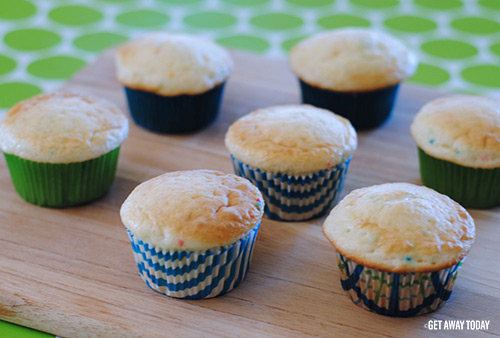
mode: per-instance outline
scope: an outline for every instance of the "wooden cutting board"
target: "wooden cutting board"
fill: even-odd
[[[476,331],[429,331],[423,326],[430,320],[491,320],[488,333],[500,336],[500,209],[470,211],[477,224],[477,240],[460,273],[451,300],[434,314],[405,319],[380,316],[355,306],[341,288],[333,249],[321,233],[323,218],[301,223],[282,223],[265,219],[260,230],[249,275],[237,289],[221,297],[209,300],[187,301],[168,298],[149,289],[139,276],[126,233],[119,217],[120,205],[135,186],[148,179],[168,171],[205,168],[232,172],[232,165],[222,139],[229,125],[239,117],[257,108],[273,105],[299,102],[298,85],[284,61],[234,52],[236,70],[226,88],[221,116],[210,128],[196,134],[181,136],[166,136],[150,133],[132,124],[129,138],[123,144],[116,181],[107,195],[90,205],[62,210],[37,207],[24,202],[14,190],[2,156],[0,165],[0,319],[67,337],[92,336],[112,337],[211,336],[416,336],[456,334],[467,337],[481,334]],[[356,188],[380,183],[403,181],[420,184],[416,148],[408,132],[413,115],[425,102],[441,95],[433,90],[404,84],[392,119],[378,130],[359,134],[359,146],[350,165],[342,196]],[[125,96],[115,78],[112,52],[108,52],[66,84],[64,88],[96,94],[113,101],[126,111]]]

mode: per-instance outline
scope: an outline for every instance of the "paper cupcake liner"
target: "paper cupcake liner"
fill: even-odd
[[[131,115],[136,124],[149,130],[160,133],[186,133],[195,131],[207,126],[216,119],[219,112],[224,88],[224,83],[223,83],[203,93],[195,95],[162,96],[151,92],[124,87]]]
[[[415,316],[435,311],[444,304],[450,298],[458,273],[463,261],[447,269],[426,273],[410,273],[404,274],[392,273],[369,268],[351,261],[337,252],[338,264],[340,271],[341,285],[349,297],[356,305],[373,312],[383,315],[401,317]]]
[[[418,147],[421,177],[424,185],[448,196],[466,208],[488,208],[500,205],[500,168],[486,169],[466,167],[447,161],[436,158],[427,154],[420,148]]]
[[[302,102],[318,107],[327,109],[348,119],[356,130],[363,130],[376,128],[383,124],[390,116],[394,106],[399,88],[399,84],[381,89],[361,92],[345,92],[329,90],[316,87],[305,82],[299,79],[302,95]]]
[[[67,163],[43,163],[23,159],[14,155],[4,153],[14,186],[21,197],[27,202],[38,205],[48,207],[63,208],[83,204],[96,199],[104,194],[113,183],[116,172],[120,146],[119,147],[97,158],[81,162]]]
[[[176,298],[189,299],[199,299],[216,297],[230,291],[239,285],[244,278],[249,268],[255,241],[260,223],[244,237],[240,239],[235,243],[203,251],[162,250],[154,247],[140,240],[127,229],[138,268],[142,278],[150,288],[165,295]]]
[[[259,188],[265,200],[265,214],[272,219],[287,221],[301,221],[313,218],[322,215],[332,208],[336,202],[342,190],[344,179],[348,169],[350,159],[343,163],[333,168],[306,175],[291,175],[264,171],[250,166],[239,161],[231,155],[235,172],[239,176],[246,178]]]

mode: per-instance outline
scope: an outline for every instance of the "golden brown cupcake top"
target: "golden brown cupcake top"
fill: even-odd
[[[165,32],[153,32],[126,43],[118,51],[116,61],[117,75],[120,83],[130,88],[148,91],[167,96],[172,96],[186,94],[199,94],[207,91],[224,82],[232,72],[234,67],[232,59],[227,51],[210,40],[195,36],[184,34],[176,34]]]
[[[128,121],[124,114],[113,104],[106,100],[87,95],[61,91],[52,93],[39,95],[19,103],[9,110],[0,126],[0,147],[2,151],[31,161],[55,163],[65,163],[78,162],[96,158],[118,147],[126,138],[128,134]]]
[[[136,187],[123,204],[121,208],[121,217],[125,227],[141,240],[156,247],[167,250],[174,249],[197,250],[203,250],[233,243],[244,236],[260,222],[263,215],[264,204],[262,196],[258,189],[247,180],[238,176],[210,170],[192,170],[167,173],[147,181]]]
[[[351,157],[357,145],[357,138],[356,133],[348,120],[327,110],[318,108],[308,105],[285,105],[260,109],[241,118],[231,125],[225,137],[226,146],[231,154],[238,160],[255,168],[271,172],[277,172],[291,174],[307,174],[330,168],[343,163]]]
[[[448,197],[428,188],[407,183],[390,183],[358,189],[351,192],[333,209],[323,225],[323,232],[340,254],[357,263],[374,269],[397,273],[424,272],[435,271],[450,267],[458,263],[468,254],[475,237],[475,223],[466,210]]]
[[[428,155],[464,166],[484,169],[500,167],[500,101],[495,99],[480,96],[454,95],[432,101],[423,106],[415,117],[411,127],[411,133],[418,146]]]
[[[416,56],[401,41],[384,33],[369,29],[355,28],[343,28],[314,35],[300,42],[292,48],[289,59],[292,71],[301,79],[311,85],[330,90],[341,91],[363,91],[374,90],[398,84],[410,76],[415,72],[417,64]]]

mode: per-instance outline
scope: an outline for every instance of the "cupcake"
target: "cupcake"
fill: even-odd
[[[449,299],[459,270],[474,241],[475,231],[474,221],[463,207],[449,198],[428,188],[406,183],[393,183],[373,186],[352,191],[333,209],[323,225],[323,233],[336,249],[342,287],[356,305],[382,315],[405,317],[417,315],[435,311]]]
[[[223,294],[238,286],[245,276],[250,264],[253,248],[263,213],[263,202],[261,193],[246,180],[235,175],[209,170],[172,172],[164,174],[141,184],[131,193],[121,207],[121,217],[130,239],[136,262],[143,280],[154,290],[171,297],[187,299],[212,298]]]
[[[345,28],[313,35],[294,46],[290,53],[289,60],[292,71],[298,76],[302,93],[302,101],[315,106],[328,109],[347,118],[357,130],[371,129],[379,126],[389,118],[394,105],[400,83],[415,72],[417,63],[415,55],[408,50],[400,41],[386,34],[368,29]]]
[[[341,191],[351,157],[357,145],[357,135],[349,121],[329,111],[306,105],[284,105],[257,110],[241,118],[231,125],[225,136],[225,144],[230,153],[236,174],[248,179],[259,188],[263,195],[266,203],[265,213],[269,218],[287,221],[301,221],[320,216],[328,211],[336,201]]]
[[[116,173],[120,145],[128,136],[128,121],[125,116],[116,106],[105,100],[86,95],[67,92],[57,92],[39,95],[19,103],[9,110],[0,126],[0,148],[4,153],[14,186],[21,197],[28,202],[41,206],[62,208],[83,204],[96,199],[104,194],[112,184]]]
[[[500,101],[484,97],[460,95],[456,95],[435,100],[425,105],[415,117],[411,127],[411,133],[418,146],[421,178],[425,185],[447,195],[464,206],[472,208],[487,208],[500,205]]]
[[[183,133],[195,131],[207,126],[217,117],[220,107],[225,82],[233,70],[233,61],[226,51],[211,41],[190,35],[172,34],[165,32],[154,32],[125,44],[118,51],[116,61],[117,76],[120,83],[124,86],[131,115],[134,121],[140,126],[152,131],[162,133]]]

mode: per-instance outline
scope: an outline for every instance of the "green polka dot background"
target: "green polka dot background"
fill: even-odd
[[[61,42],[61,38],[58,34],[48,30],[36,28],[30,28],[26,29],[22,29],[16,30],[11,31],[4,36],[4,40],[5,44],[12,48],[22,51],[34,51],[41,50],[52,47],[56,45]]]
[[[13,5],[13,1],[6,0],[2,0],[0,3],[0,20],[11,20],[22,19],[27,18],[35,14],[36,10],[36,6],[29,1],[19,0]]]
[[[153,28],[165,24],[168,20],[168,16],[163,13],[157,11],[151,10],[133,10],[135,11],[126,12],[121,14],[117,16],[116,21],[121,24],[131,27],[144,28]]]
[[[0,84],[0,108],[8,108],[20,101],[41,93],[42,91],[38,86],[32,85],[28,83],[18,82],[9,82]]]
[[[2,39],[0,45],[0,115],[18,101],[39,93],[54,90],[104,51],[150,31],[165,30],[203,35],[228,48],[283,58],[296,43],[317,32],[346,27],[367,27],[384,31],[401,39],[418,55],[420,63],[410,82],[451,91],[500,96],[500,0],[213,0],[209,1],[199,0],[92,0],[88,1],[66,0],[0,0],[0,19]]]
[[[85,25],[97,22],[102,19],[103,15],[97,10],[84,6],[74,5],[76,6],[69,6],[57,7],[50,11],[49,16],[55,22],[70,26],[78,26]]]
[[[34,62],[29,65],[27,69],[29,73],[37,77],[51,79],[65,79],[69,78],[84,66],[85,62],[77,58],[69,56],[54,56],[34,61]]]
[[[128,40],[127,36],[111,32],[97,32],[99,33],[85,34],[80,36],[74,40],[74,46],[80,49],[91,52],[98,52],[103,51],[114,46],[122,43]]]

